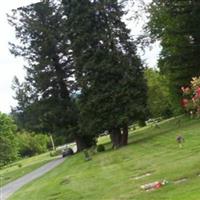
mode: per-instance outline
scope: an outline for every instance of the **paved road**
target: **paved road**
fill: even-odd
[[[0,189],[0,200],[4,200],[8,199],[11,195],[19,189],[26,184],[39,177],[43,175],[57,166],[62,163],[65,159],[64,158],[61,158],[54,160],[37,169],[30,173],[10,183],[6,185],[1,188]]]

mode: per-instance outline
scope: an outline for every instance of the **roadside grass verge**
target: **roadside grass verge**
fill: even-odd
[[[0,174],[1,180],[0,187],[7,184],[7,183],[11,182],[24,175],[36,169],[45,164],[55,158],[50,157],[49,151],[48,153],[43,154],[36,156],[20,160],[7,166],[0,170]]]

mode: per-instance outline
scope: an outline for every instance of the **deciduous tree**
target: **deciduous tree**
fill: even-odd
[[[165,0],[161,1],[157,0],[153,0],[149,9],[150,13],[150,20],[148,25],[152,38],[160,40],[162,48],[159,61],[159,67],[162,73],[164,73],[169,78],[171,86],[171,93],[176,104],[180,102],[179,101],[181,96],[181,87],[188,84],[192,77],[200,75],[200,63],[199,59],[200,49],[200,42],[199,38],[200,26],[199,22],[200,12],[200,5],[198,1],[194,0],[187,0],[183,1],[177,0]]]

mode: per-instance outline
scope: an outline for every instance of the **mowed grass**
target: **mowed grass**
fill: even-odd
[[[61,165],[42,177],[25,186],[11,197],[10,200],[88,200],[177,200],[200,200],[200,194],[199,190],[200,186],[200,163],[200,120],[193,120],[183,117],[181,117],[180,128],[177,123],[177,119],[168,120],[164,122],[160,123],[160,128],[152,127],[148,127],[135,131],[130,134],[129,142],[129,146],[116,150],[110,150],[111,144],[107,144],[107,151],[93,156],[91,161],[85,161],[82,153],[76,155],[68,159]],[[165,179],[170,182],[161,188],[150,192],[143,191],[140,187],[141,185],[163,179]],[[180,134],[186,139],[183,148],[180,148],[176,142],[176,136]],[[134,178],[150,172],[151,175],[137,180]],[[177,184],[174,181],[187,177],[187,181]],[[100,142],[107,143],[109,138],[103,138]]]
[[[11,165],[5,168],[0,170],[0,187],[22,176],[38,168],[53,159],[48,152],[44,154],[40,155],[29,158],[24,159],[11,164]]]

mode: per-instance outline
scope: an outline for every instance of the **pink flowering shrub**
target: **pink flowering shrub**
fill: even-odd
[[[185,110],[191,114],[195,114],[199,116],[200,114],[200,77],[194,77],[191,82],[190,85],[190,86],[185,87],[181,87],[182,93],[183,93],[183,97],[181,101],[181,105]]]

